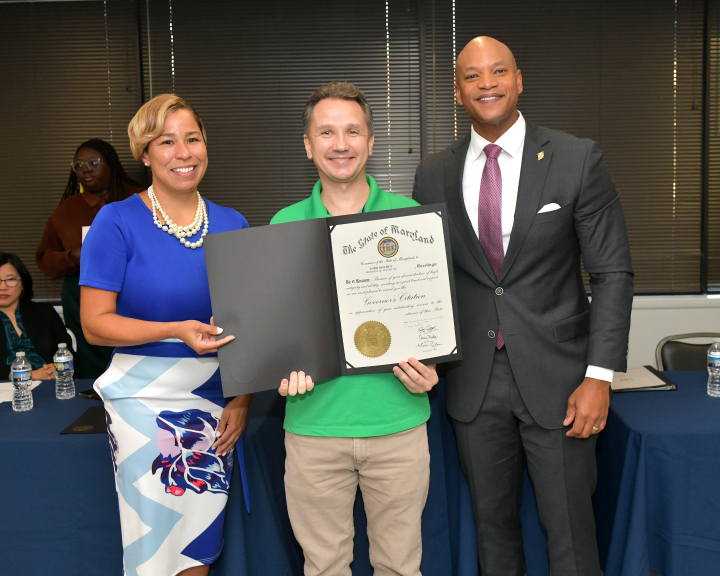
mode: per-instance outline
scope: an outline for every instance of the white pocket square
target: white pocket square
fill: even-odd
[[[551,204],[547,204],[541,208],[538,212],[538,214],[549,212],[557,210],[561,208],[561,206],[555,203],[549,203]]]

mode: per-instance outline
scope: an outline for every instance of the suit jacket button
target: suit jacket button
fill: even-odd
[[[498,295],[498,296],[503,294],[503,292],[504,292],[502,287],[497,287],[495,290],[495,294]]]
[[[491,330],[489,330],[488,333],[488,337],[491,338],[495,338],[496,334],[495,331]]]

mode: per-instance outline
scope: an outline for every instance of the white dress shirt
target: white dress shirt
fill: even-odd
[[[502,196],[501,215],[503,246],[504,252],[507,252],[514,222],[526,130],[526,125],[523,115],[519,112],[519,119],[494,143],[502,148],[498,159],[502,180]],[[479,236],[478,211],[480,187],[483,171],[487,158],[484,149],[490,142],[471,129],[471,138],[465,161],[462,186],[465,207],[476,235]],[[588,365],[585,376],[612,382],[614,370]]]

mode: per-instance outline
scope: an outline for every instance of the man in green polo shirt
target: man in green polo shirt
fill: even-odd
[[[353,506],[358,485],[362,491],[368,523],[370,558],[376,575],[419,576],[422,551],[421,518],[429,486],[429,456],[426,427],[430,409],[427,393],[438,381],[435,366],[425,366],[413,357],[393,368],[393,373],[347,376],[314,384],[310,373],[294,372],[280,384],[280,393],[288,396],[285,421],[286,468],[285,481],[288,510],[294,533],[305,554],[305,576],[349,576],[353,552]],[[406,207],[418,205],[412,199],[387,193],[364,171],[374,143],[372,112],[363,93],[350,83],[334,82],[317,89],[307,101],[303,113],[307,156],[315,162],[320,177],[310,197],[277,213],[270,223],[277,223]]]

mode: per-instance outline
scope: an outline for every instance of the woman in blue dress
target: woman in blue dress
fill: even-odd
[[[233,449],[245,425],[250,396],[223,399],[216,350],[233,339],[233,335],[216,340],[222,330],[212,324],[210,297],[202,244],[206,234],[246,228],[249,224],[237,211],[219,206],[201,197],[197,189],[208,165],[205,128],[196,112],[180,97],[168,94],[155,97],[142,107],[127,127],[133,155],[152,169],[153,183],[148,190],[102,208],[85,239],[81,261],[81,319],[86,338],[93,344],[117,347],[110,366],[93,386],[105,403],[120,511],[126,576],[205,576],[222,549],[223,520],[233,461]]]

